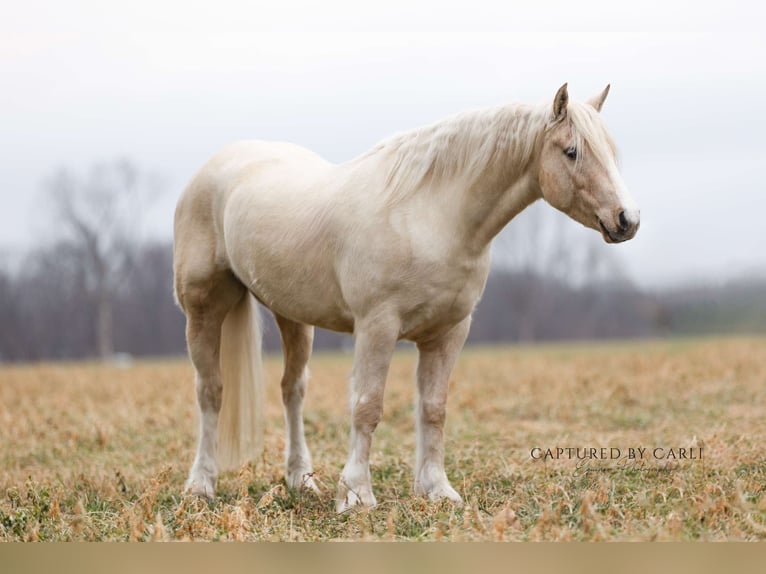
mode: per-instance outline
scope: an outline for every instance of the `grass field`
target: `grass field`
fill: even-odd
[[[335,484],[345,459],[348,429],[346,390],[350,355],[319,355],[314,358],[306,411],[307,433],[322,494],[288,491],[282,477],[284,427],[278,389],[280,357],[267,359],[266,443],[263,457],[256,464],[220,477],[218,499],[211,503],[181,494],[186,474],[193,457],[197,428],[191,369],[185,360],[141,362],[128,368],[82,363],[0,367],[0,540],[698,540],[765,540],[766,536],[766,338],[719,339],[466,349],[452,377],[447,428],[447,473],[467,504],[457,507],[412,496],[412,466],[414,453],[413,372],[416,355],[406,350],[396,354],[387,384],[385,415],[373,442],[372,472],[378,507],[340,515],[334,513]],[[535,460],[530,451],[570,447],[620,449],[619,458],[587,461],[583,468],[576,459]],[[702,452],[702,460],[658,459],[652,455],[657,447],[690,453]],[[625,460],[629,448],[646,448],[642,461]]]

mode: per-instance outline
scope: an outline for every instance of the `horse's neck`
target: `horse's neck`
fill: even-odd
[[[490,192],[485,190],[486,200],[472,203],[466,209],[466,215],[463,232],[465,244],[470,251],[478,253],[486,249],[490,243],[511,220],[532,203],[541,197],[536,177],[530,170],[523,173],[501,189]]]
[[[459,197],[460,212],[457,216],[456,229],[460,229],[463,243],[470,252],[479,253],[487,249],[493,238],[517,215],[532,203],[541,197],[537,176],[536,164],[539,148],[539,139],[546,124],[542,109],[520,106],[497,122],[498,131],[495,151],[476,179],[464,186],[453,186],[453,190]]]
[[[509,221],[540,196],[535,167],[539,138],[545,126],[545,109],[529,106],[509,106],[466,113],[422,129],[394,137],[345,167],[351,169],[346,180],[355,182],[354,189],[362,189],[355,183],[383,171],[386,175],[380,198],[387,209],[426,209],[431,212],[438,211],[438,224],[433,229],[433,233],[449,236],[451,242],[476,255],[484,253],[492,240]]]

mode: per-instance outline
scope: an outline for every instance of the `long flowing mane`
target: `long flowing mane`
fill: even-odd
[[[394,203],[425,187],[435,186],[447,180],[459,179],[463,184],[469,185],[476,181],[496,159],[511,160],[504,168],[511,171],[526,164],[533,154],[537,137],[545,127],[548,117],[542,107],[516,104],[486,109],[467,111],[419,129],[395,135],[379,144],[368,153],[383,156],[389,165],[385,184],[388,202]]]
[[[517,173],[526,166],[533,155],[538,138],[551,123],[550,106],[510,105],[464,112],[424,127],[394,135],[379,144],[362,157],[377,156],[389,164],[384,191],[388,203],[393,204],[425,188],[435,187],[446,181],[459,180],[462,185],[471,186],[497,161],[503,162],[502,168],[506,174]],[[578,149],[590,148],[603,165],[608,165],[610,153],[614,156],[615,146],[594,109],[587,105],[571,102],[568,108],[568,121],[572,128],[573,139]]]

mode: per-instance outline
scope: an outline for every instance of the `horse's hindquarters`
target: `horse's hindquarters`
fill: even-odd
[[[332,209],[324,202],[303,192],[289,189],[289,179],[281,189],[259,185],[254,181],[235,190],[228,199],[224,214],[224,242],[229,265],[237,276],[264,305],[283,316],[297,322],[343,332],[353,332],[353,317],[345,303],[335,271],[338,244]]]

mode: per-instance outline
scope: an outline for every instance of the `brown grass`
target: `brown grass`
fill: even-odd
[[[185,360],[141,362],[129,368],[82,363],[0,367],[0,540],[685,540],[766,539],[766,420],[766,340],[740,338],[609,344],[471,349],[464,351],[452,379],[448,423],[448,475],[467,503],[461,508],[412,496],[414,352],[402,351],[395,358],[389,378],[384,419],[375,436],[372,469],[378,507],[336,516],[333,501],[336,481],[346,454],[348,427],[346,391],[350,355],[315,356],[306,414],[307,432],[322,495],[287,490],[282,479],[283,425],[278,386],[280,358],[268,358],[266,448],[259,463],[220,477],[218,499],[212,503],[182,495],[183,481],[194,454],[196,421],[191,369]],[[575,460],[533,461],[529,452],[535,447],[617,447],[703,447],[703,461],[647,461],[645,468],[624,465],[625,460],[600,462],[588,472],[577,472]]]

